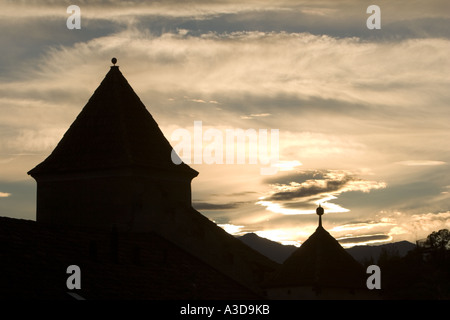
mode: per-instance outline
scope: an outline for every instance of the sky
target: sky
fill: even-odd
[[[361,244],[379,244],[404,240],[413,242],[435,231],[450,227],[450,2],[443,0],[417,1],[404,0],[396,1],[296,1],[115,1],[0,1],[0,216],[35,220],[36,182],[26,173],[48,156],[84,106],[109,70],[111,58],[116,57],[118,66],[173,146],[180,145],[179,132],[190,133],[191,153],[183,155],[200,174],[192,182],[193,207],[235,236],[253,231],[263,237],[286,244],[300,245],[317,229],[318,219],[315,210],[319,204],[324,208],[323,226],[346,247]],[[228,161],[217,151],[239,148],[237,141],[227,146],[226,134],[229,130],[254,132],[253,138],[242,142],[246,150],[259,150],[257,161]],[[367,22],[373,13],[366,10],[373,3],[380,8],[381,29],[368,29]],[[68,29],[67,22],[73,13],[66,10],[71,4],[80,7],[80,29]],[[277,161],[270,163],[260,155],[263,146]],[[261,168],[272,168],[270,175]],[[201,159],[193,160],[196,151]]]

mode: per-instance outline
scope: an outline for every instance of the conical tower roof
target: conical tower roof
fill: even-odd
[[[199,173],[183,163],[177,165],[172,162],[171,157],[172,148],[153,118],[120,71],[118,66],[111,66],[110,70],[76,119],[65,134],[52,153],[44,161],[27,173],[33,176],[45,174],[76,173],[88,171],[131,167],[142,169],[149,172],[154,171],[172,171],[191,178],[196,177]]]
[[[323,209],[319,207],[318,213],[320,218],[319,226],[313,234],[295,251],[291,255],[283,264],[278,272],[270,283],[270,286],[275,287],[310,286],[321,288],[320,287],[359,288],[365,287],[365,273],[362,265],[355,260],[338,242],[335,238],[322,227],[320,217],[323,213]]]

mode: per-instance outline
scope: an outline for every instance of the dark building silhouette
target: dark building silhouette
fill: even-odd
[[[120,71],[118,66],[112,66],[105,78],[49,157],[28,173],[37,181],[37,219],[39,223],[93,227],[110,230],[114,224],[121,231],[148,231],[155,222],[152,215],[171,215],[176,208],[189,208],[191,204],[191,180],[199,174],[184,163],[177,165],[172,162],[171,157],[172,148],[155,121]]]
[[[126,299],[149,299],[153,300],[194,299],[260,299],[261,295],[252,290],[164,238],[153,232],[141,233],[119,233],[115,239],[111,233],[99,231],[93,232],[89,229],[60,226],[54,227],[33,221],[0,217],[0,300],[9,299],[41,299],[74,300],[68,293],[74,293],[87,300]],[[65,284],[70,275],[66,271],[69,265],[78,265],[81,271],[81,289],[69,290]]]
[[[199,173],[183,163],[175,165],[171,159],[172,148],[153,118],[120,71],[118,66],[113,65],[86,105],[48,158],[31,170],[29,174],[37,181],[37,230],[66,230],[67,235],[75,231],[75,237],[79,236],[87,257],[93,261],[99,261],[107,256],[110,262],[120,265],[123,255],[132,257],[131,262],[137,264],[141,262],[153,238],[158,237],[162,243],[170,243],[186,255],[195,258],[207,268],[212,268],[258,297],[264,294],[259,284],[277,267],[276,263],[245,245],[191,207],[191,181]],[[174,286],[177,276],[165,272],[158,277],[166,286]],[[155,277],[161,270],[149,268],[141,276]],[[163,251],[162,257],[170,257],[176,250],[168,249]],[[198,298],[215,298],[214,294],[208,294],[206,289]],[[124,253],[123,238],[136,243],[127,247]],[[101,246],[98,237],[108,238],[108,246]]]
[[[126,80],[115,63],[91,98],[50,155],[28,173],[37,181],[37,220],[31,221],[0,217],[0,298],[67,298],[66,270],[69,265],[78,265],[82,273],[81,289],[75,292],[86,299],[281,299],[362,298],[366,291],[364,270],[322,226],[319,216],[319,226],[312,236],[285,261],[282,266],[262,255],[226,232],[194,209],[191,204],[191,180],[199,174],[184,163],[177,165],[171,161],[172,148],[155,121]],[[321,216],[324,210],[319,207],[317,213]]]
[[[296,250],[287,258],[273,278],[266,283],[267,294],[270,299],[359,299],[375,298],[369,291],[366,286],[366,282],[367,276],[362,265],[355,260],[322,226],[322,216],[324,213],[323,207],[319,206],[316,211],[319,216],[319,224],[315,232]]]

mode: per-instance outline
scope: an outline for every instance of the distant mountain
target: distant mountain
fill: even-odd
[[[376,264],[382,251],[383,250],[392,255],[397,255],[401,257],[405,256],[409,251],[415,248],[415,244],[411,243],[407,241],[402,241],[380,245],[374,246],[366,246],[368,245],[360,246],[355,246],[351,248],[346,249],[357,261],[362,262],[371,260]]]
[[[264,238],[260,237],[254,233],[248,233],[240,237],[236,237],[243,242],[248,246],[264,255],[274,261],[279,263],[283,263],[286,258],[290,256],[290,255],[297,247],[290,245],[283,245],[277,242]]]
[[[247,233],[246,235],[236,237],[250,247],[276,262],[282,263],[298,248],[292,245],[283,245],[277,242],[264,238],[260,237],[254,233]],[[391,243],[375,246],[370,246],[366,245],[362,246],[356,246],[345,250],[354,257],[359,262],[369,261],[371,259],[376,263],[382,251],[385,250],[391,254],[397,254],[401,257],[411,250],[415,248],[415,245],[407,241],[401,241],[399,242]]]

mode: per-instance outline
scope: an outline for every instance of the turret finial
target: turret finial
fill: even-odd
[[[322,227],[322,218],[321,218],[324,213],[324,209],[322,208],[320,204],[319,203],[319,207],[316,210],[316,214],[319,215],[319,227]]]

